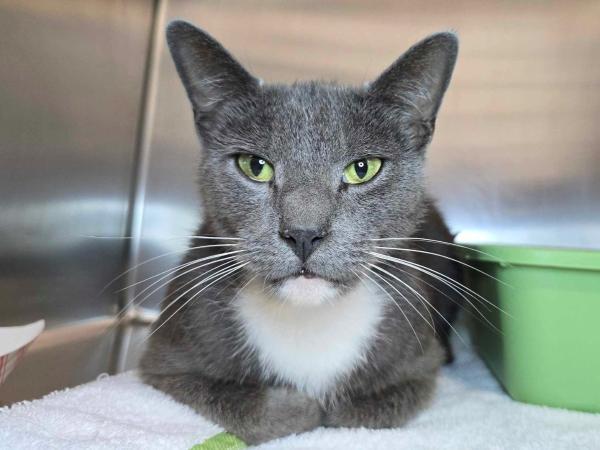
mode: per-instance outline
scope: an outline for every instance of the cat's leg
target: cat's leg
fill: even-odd
[[[285,388],[267,388],[257,385],[244,385],[236,383],[210,380],[197,374],[154,375],[145,373],[144,378],[147,383],[168,394],[177,400],[190,406],[202,415],[220,425],[249,444],[256,444],[295,433],[300,433],[322,425],[323,412],[316,401],[294,390]]]
[[[361,397],[353,397],[338,401],[328,407],[325,413],[324,425],[331,427],[346,427],[389,428],[402,426],[418,412],[425,407],[430,400],[435,387],[435,377],[429,377],[416,380],[409,380],[387,388],[379,392]]]

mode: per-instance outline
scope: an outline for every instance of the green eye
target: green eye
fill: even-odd
[[[264,159],[258,156],[249,154],[241,154],[237,156],[237,163],[242,172],[249,178],[255,181],[262,182],[268,182],[273,178],[274,172],[273,167]]]
[[[343,177],[343,181],[348,184],[362,184],[372,179],[379,171],[382,164],[382,160],[378,158],[368,158],[355,161],[347,166],[344,170]]]

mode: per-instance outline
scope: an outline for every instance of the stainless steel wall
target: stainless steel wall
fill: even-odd
[[[95,239],[90,236],[123,236],[127,222],[130,188],[134,162],[147,49],[154,2],[141,0],[32,1],[4,0],[0,2],[0,167],[0,325],[15,325],[44,318],[50,331],[42,335],[24,362],[0,389],[0,403],[40,395],[51,389],[86,381],[109,368],[113,336],[105,333],[104,318],[115,313],[117,298],[113,289],[101,293],[103,286],[123,269],[123,257],[126,241],[122,239]]]

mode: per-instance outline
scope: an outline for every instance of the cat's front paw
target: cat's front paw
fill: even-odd
[[[302,431],[314,428],[320,425],[322,414],[321,408],[316,400],[302,393],[292,389],[284,388],[272,388],[267,391],[266,403],[265,404],[267,413],[272,415],[275,419],[280,418],[284,418],[295,427]]]
[[[292,434],[308,431],[321,426],[323,411],[317,401],[293,389],[281,388],[271,388],[266,391],[261,415],[253,427],[244,431],[240,437],[249,444],[256,444]]]

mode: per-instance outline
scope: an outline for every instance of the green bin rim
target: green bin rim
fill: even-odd
[[[460,242],[462,256],[467,260],[493,262],[502,265],[513,265],[547,267],[586,270],[600,271],[600,251],[591,249],[578,249],[554,247],[539,247],[497,244],[472,244]]]

